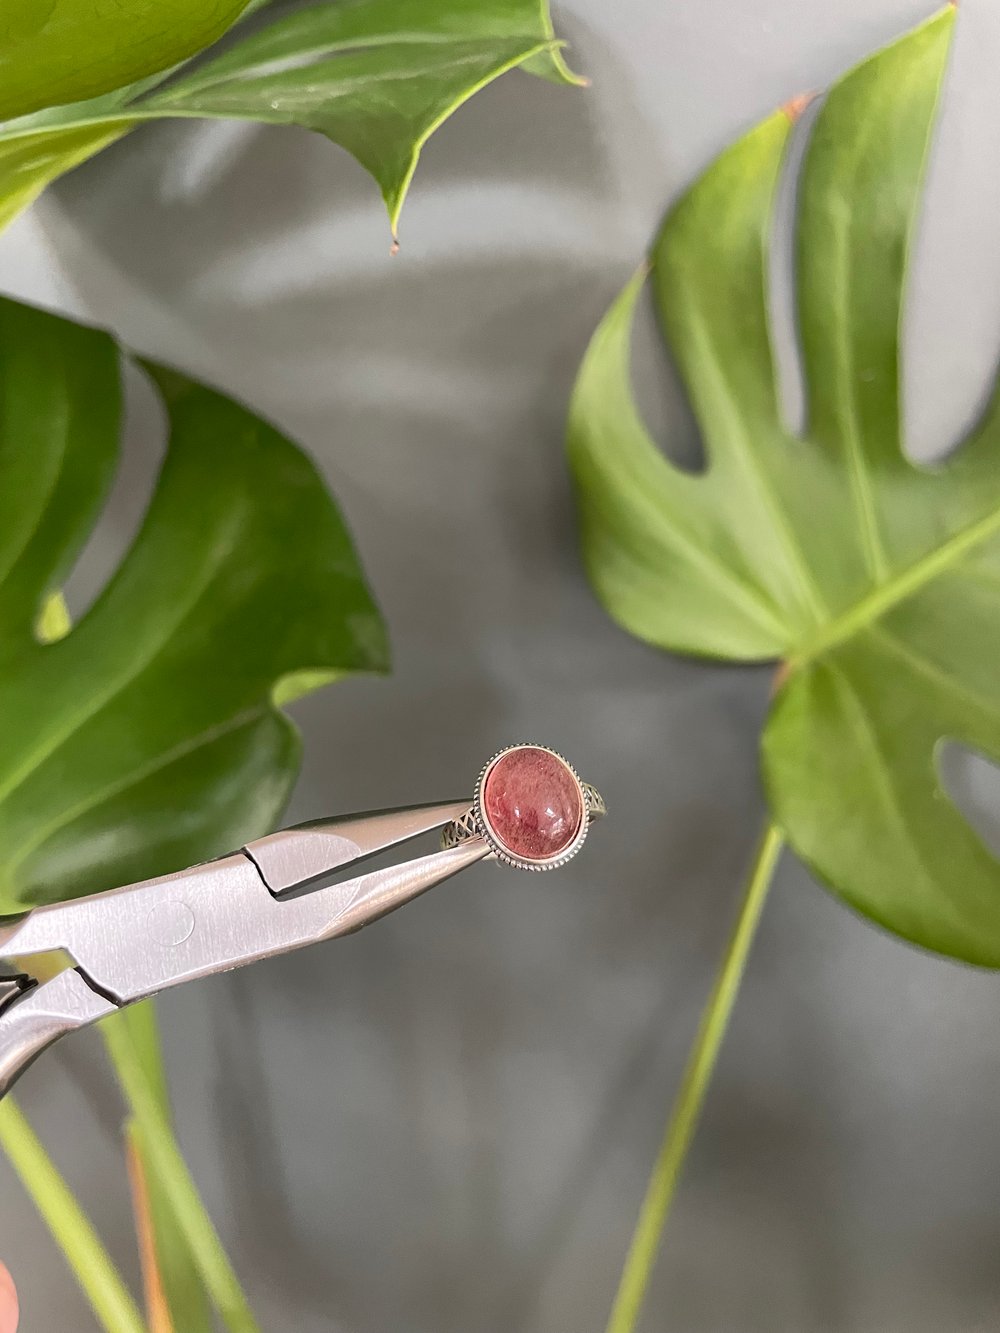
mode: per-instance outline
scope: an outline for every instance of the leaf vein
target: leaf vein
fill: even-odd
[[[144,650],[119,679],[111,681],[107,688],[96,693],[83,709],[70,718],[64,726],[48,737],[11,773],[5,783],[0,784],[0,802],[4,801],[28,779],[32,773],[118,695],[143,674],[199,604],[213,583],[230,552],[233,534],[243,516],[236,512],[231,518],[217,544],[213,559],[207,562],[201,578],[193,582],[191,595],[182,602],[179,614],[168,619]],[[58,651],[58,643],[44,651]],[[60,643],[72,642],[72,634]],[[85,620],[74,633],[79,633]]]
[[[242,712],[181,742],[142,764],[67,810],[61,811],[58,817],[34,833],[32,837],[10,856],[7,873],[12,882],[16,879],[17,873],[30,856],[42,847],[62,829],[92,810],[170,765],[238,729],[256,718],[263,718],[268,710],[262,705]]]
[[[840,615],[826,624],[817,634],[789,656],[789,669],[796,670],[859,632],[961,561],[965,554],[1000,531],[1000,505],[957,532],[949,539],[901,571],[890,580],[879,585]]]
[[[741,457],[747,475],[753,480],[760,500],[771,517],[774,530],[778,535],[789,565],[794,571],[800,588],[815,619],[821,623],[826,610],[822,596],[796,540],[787,514],[762,466],[747,430],[744,419],[725,374],[710,331],[697,302],[693,302],[691,324],[704,351],[704,367],[715,383],[718,403],[722,406],[733,456]]]

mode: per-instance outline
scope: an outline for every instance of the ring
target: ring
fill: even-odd
[[[504,748],[491,757],[480,774],[472,804],[462,816],[443,828],[442,847],[454,847],[474,836],[484,839],[497,859],[510,866],[531,871],[543,871],[563,866],[581,849],[591,823],[606,814],[606,804],[597,789],[582,780],[564,757],[546,746],[519,744]]]

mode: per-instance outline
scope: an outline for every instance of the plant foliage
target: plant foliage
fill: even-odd
[[[177,64],[214,40],[246,10],[246,1],[134,0],[114,6],[95,0],[16,0],[15,17],[0,19],[17,37],[1,66],[0,116],[12,118],[0,127],[0,225],[5,224],[56,178],[147,120],[170,118],[221,118],[301,125],[320,132],[351,152],[378,182],[394,229],[421,150],[433,131],[481,87],[516,66],[559,82],[577,82],[562,59],[545,0],[331,0],[263,21],[254,33],[237,33],[227,50],[192,64]]]
[[[342,518],[310,461],[278,431],[235,402],[171,370],[145,362],[169,416],[169,441],[156,489],[139,532],[108,584],[72,629],[54,642],[40,640],[39,611],[58,590],[96,520],[114,475],[119,449],[122,355],[109,335],[6,299],[0,302],[0,736],[0,913],[165,872],[228,850],[274,825],[299,767],[299,735],[275,702],[348,672],[385,669],[386,637]]]
[[[652,250],[651,281],[662,328],[682,374],[703,433],[707,465],[698,475],[683,471],[660,452],[641,421],[629,383],[630,333],[644,275],[631,280],[594,335],[572,401],[569,448],[578,491],[586,565],[604,606],[630,632],[670,650],[738,661],[784,661],[762,740],[763,777],[774,818],[796,851],[847,903],[911,941],[974,963],[1000,966],[1000,867],[943,788],[938,766],[947,738],[1000,761],[1000,394],[965,443],[940,464],[917,466],[903,449],[899,339],[907,257],[954,15],[950,6],[849,73],[825,99],[811,135],[797,195],[797,312],[809,420],[802,439],[782,422],[768,315],[768,264],[774,198],[794,118],[779,111],[723,153],[670,211]]]

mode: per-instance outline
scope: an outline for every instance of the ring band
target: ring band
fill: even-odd
[[[442,847],[453,847],[473,837],[485,839],[497,860],[514,867],[538,872],[561,867],[578,852],[586,837],[590,824],[606,814],[606,803],[596,788],[582,780],[564,757],[548,747],[521,743],[496,752],[481,771],[469,810],[442,830]]]

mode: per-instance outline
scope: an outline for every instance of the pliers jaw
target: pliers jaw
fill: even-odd
[[[264,882],[274,895],[281,896],[315,883],[339,870],[399,845],[421,835],[446,826],[458,819],[467,808],[467,800],[450,803],[408,807],[314,821],[272,833],[246,845],[243,849],[257,867]]]

